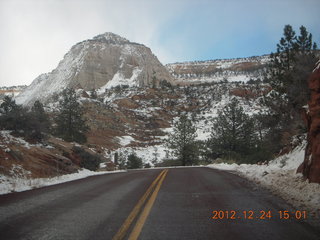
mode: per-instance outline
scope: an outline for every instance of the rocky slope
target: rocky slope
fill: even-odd
[[[213,118],[217,116],[217,112],[230,102],[231,98],[237,97],[246,111],[252,114],[263,111],[259,99],[269,91],[269,86],[260,84],[220,83],[206,84],[187,86],[164,86],[160,88],[140,88],[136,87],[128,88],[113,88],[98,94],[97,98],[91,98],[89,92],[82,89],[77,90],[81,103],[85,109],[85,117],[90,128],[87,144],[83,148],[98,154],[108,161],[113,159],[115,152],[124,155],[134,152],[143,159],[144,163],[150,163],[156,155],[158,160],[165,158],[166,154],[164,140],[172,129],[172,122],[182,113],[186,113],[192,118],[196,125],[199,140],[206,140],[210,136]],[[6,167],[0,170],[0,174],[10,174],[10,170],[16,165],[22,166],[25,170],[29,171],[36,177],[44,177],[73,171],[77,166],[77,160],[72,158],[72,148],[78,144],[72,143],[67,143],[59,139],[51,137],[46,145],[28,143],[23,139],[13,136],[7,131],[0,132],[0,165]],[[51,116],[55,114],[57,103],[52,102],[46,105],[46,109],[50,111]]]
[[[64,142],[60,139],[51,137],[46,144],[35,143],[30,143],[23,139],[23,138],[12,135],[9,131],[0,131],[0,175],[6,175],[10,176],[17,175],[19,176],[27,172],[29,173],[30,177],[47,177],[70,173],[77,171],[80,167],[70,159],[64,156],[63,153],[72,152],[72,148],[74,144]]]
[[[209,138],[211,131],[213,118],[217,116],[217,112],[223,108],[234,97],[238,98],[243,108],[250,114],[256,114],[264,110],[260,103],[261,97],[270,91],[269,86],[261,84],[219,83],[186,86],[163,87],[155,89],[149,88],[137,88],[111,89],[107,92],[99,95],[96,100],[85,96],[81,100],[86,109],[86,117],[89,121],[91,131],[88,135],[88,142],[91,147],[96,149],[97,152],[103,152],[112,159],[114,151],[125,154],[133,151],[137,153],[146,163],[152,160],[156,151],[159,159],[165,158],[166,153],[165,150],[164,140],[172,129],[172,122],[183,113],[188,114],[193,120],[196,125],[199,140],[205,140]]]
[[[208,82],[218,82],[223,81],[236,82],[234,81],[246,82],[250,80],[261,80],[266,71],[266,67],[270,60],[269,54],[264,56],[252,57],[247,58],[229,59],[202,61],[187,62],[168,64],[166,66],[172,75],[176,78],[176,82],[181,85],[190,84],[196,84]]]
[[[311,96],[310,100],[308,104],[309,110],[307,114],[308,136],[308,144],[306,150],[305,158],[303,164],[299,167],[298,171],[302,172],[309,180],[311,182],[315,182],[320,183],[320,174],[319,176],[320,168],[320,108],[319,101],[320,97],[320,60],[309,79],[309,87],[311,91]]]
[[[124,38],[112,33],[106,33],[97,36],[92,39],[81,42],[73,46],[56,68],[52,72],[41,75],[33,81],[31,85],[16,98],[17,103],[27,105],[32,104],[35,100],[48,101],[54,94],[58,93],[67,87],[77,88],[81,88],[85,90],[98,89],[102,91],[118,85],[138,86],[140,87],[158,85],[160,81],[164,80],[168,82],[173,82],[173,79],[167,70],[158,60],[149,48],[141,44],[131,42]]]

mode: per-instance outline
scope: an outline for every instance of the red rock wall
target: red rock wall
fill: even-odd
[[[299,166],[298,172],[302,172],[304,176],[308,178],[310,182],[320,183],[320,60],[317,67],[313,72],[309,80],[309,87],[311,91],[311,97],[309,103],[308,102],[309,107],[309,111],[306,117],[308,128],[308,134],[307,138],[308,142],[306,150],[305,157],[304,161],[300,167]]]

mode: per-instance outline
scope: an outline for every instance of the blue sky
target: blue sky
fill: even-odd
[[[312,33],[316,42],[320,45],[320,19],[319,14],[320,4],[319,0],[175,0],[65,0],[0,0],[0,7],[0,86],[7,86],[21,84],[30,84],[32,80],[42,73],[48,72],[55,68],[64,55],[75,43],[105,32],[113,32],[127,38],[131,41],[142,43],[151,48],[155,54],[163,64],[174,62],[223,58],[233,58],[267,54],[275,50],[276,45],[281,37],[284,25],[291,24],[298,33],[300,25],[304,25]]]

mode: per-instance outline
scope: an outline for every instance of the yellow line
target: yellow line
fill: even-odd
[[[151,210],[156,198],[162,184],[162,183],[164,180],[168,171],[167,169],[158,183],[154,191],[146,204],[146,205],[138,220],[137,221],[135,226],[128,239],[131,240],[136,240],[140,234],[146,220]]]
[[[125,221],[112,240],[122,240],[130,226],[138,214],[141,208],[148,197],[152,191],[154,187],[165,172],[165,170],[163,170],[152,183],[149,187],[145,193],[138,202]]]

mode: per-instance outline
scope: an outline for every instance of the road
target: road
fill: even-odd
[[[19,239],[57,239],[61,240],[76,239],[148,239],[152,240],[159,239],[212,239],[216,240],[241,239],[266,239],[297,240],[320,239],[320,230],[310,226],[303,220],[294,220],[293,210],[284,201],[257,187],[240,177],[227,172],[201,167],[197,168],[184,168],[144,170],[131,171],[124,173],[101,175],[66,183],[19,193],[14,193],[0,196],[0,240]],[[292,214],[289,219],[280,219],[279,211],[288,211]]]

